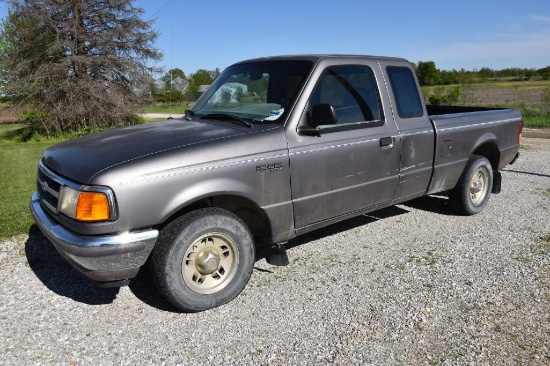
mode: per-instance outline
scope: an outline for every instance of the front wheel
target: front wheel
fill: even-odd
[[[483,156],[472,155],[469,160],[455,188],[451,190],[448,194],[451,207],[458,212],[467,215],[473,215],[482,211],[487,204],[491,193],[493,181],[493,173],[491,163]]]
[[[195,312],[210,309],[229,302],[244,289],[252,273],[255,257],[255,248],[251,233],[241,219],[226,210],[215,208],[206,208],[186,214],[170,224],[162,231],[151,258],[152,277],[162,295],[175,306],[184,311]]]

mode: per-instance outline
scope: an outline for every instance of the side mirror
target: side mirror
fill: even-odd
[[[317,127],[323,125],[332,125],[337,123],[337,117],[334,108],[331,104],[319,104],[313,106],[312,113],[312,119],[313,127]]]
[[[312,107],[312,113],[308,115],[307,122],[307,126],[302,126],[298,127],[298,133],[302,135],[315,136],[320,136],[320,131],[319,126],[326,125],[332,125],[337,123],[337,118],[336,113],[333,106],[329,104],[319,104]]]

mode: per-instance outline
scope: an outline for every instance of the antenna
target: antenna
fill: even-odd
[[[171,52],[170,71],[170,77],[169,106],[170,115],[167,119],[173,119],[172,114],[172,97],[173,77],[173,26],[172,24],[171,41]]]

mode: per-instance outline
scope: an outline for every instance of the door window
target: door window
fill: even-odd
[[[380,100],[373,72],[369,67],[363,66],[342,66],[328,68],[321,77],[310,99],[310,107],[320,104],[330,104],[334,109],[337,121],[335,125],[325,125],[319,127],[325,129],[340,125],[364,123],[370,127],[383,125],[383,117],[382,110],[380,106]]]

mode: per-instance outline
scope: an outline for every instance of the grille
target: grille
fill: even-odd
[[[61,186],[59,182],[54,179],[55,175],[48,172],[44,166],[39,166],[37,176],[37,191],[41,201],[44,206],[54,214],[58,214],[58,204]]]

